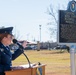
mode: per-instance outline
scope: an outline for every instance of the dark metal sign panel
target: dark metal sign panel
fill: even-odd
[[[59,39],[59,43],[76,43],[76,12],[72,12],[63,10],[59,10],[59,22],[58,31],[59,29],[58,33],[59,31],[58,35]]]

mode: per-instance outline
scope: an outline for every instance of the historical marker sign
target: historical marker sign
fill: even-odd
[[[59,20],[58,33],[59,31],[58,35],[58,39],[59,43],[63,43],[63,44],[67,43],[71,44],[69,43],[76,43],[76,6],[74,2],[76,1],[71,1],[67,10],[59,10]]]

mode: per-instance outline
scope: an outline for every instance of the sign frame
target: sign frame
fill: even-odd
[[[59,33],[60,27],[60,22],[59,24],[60,20],[59,22],[60,15],[60,11],[68,12],[70,11],[63,10],[59,10],[59,15],[57,16],[59,16],[58,20],[57,33],[57,43],[61,45],[66,45],[64,44],[71,45],[76,45],[76,42],[60,42],[60,31]],[[72,13],[74,13],[73,11]]]

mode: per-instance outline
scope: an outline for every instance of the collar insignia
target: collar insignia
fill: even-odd
[[[0,48],[0,51],[3,52],[4,52],[4,49],[2,48]]]

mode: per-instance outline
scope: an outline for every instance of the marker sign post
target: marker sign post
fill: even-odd
[[[75,52],[76,48],[76,2],[73,0],[68,3],[68,7],[67,10],[59,10],[59,19],[58,32],[58,42],[59,44],[63,44],[66,45],[64,44],[70,45],[70,52],[71,66],[71,73],[72,75],[76,75],[76,66],[75,68],[76,62],[76,53],[75,55],[76,51]]]

